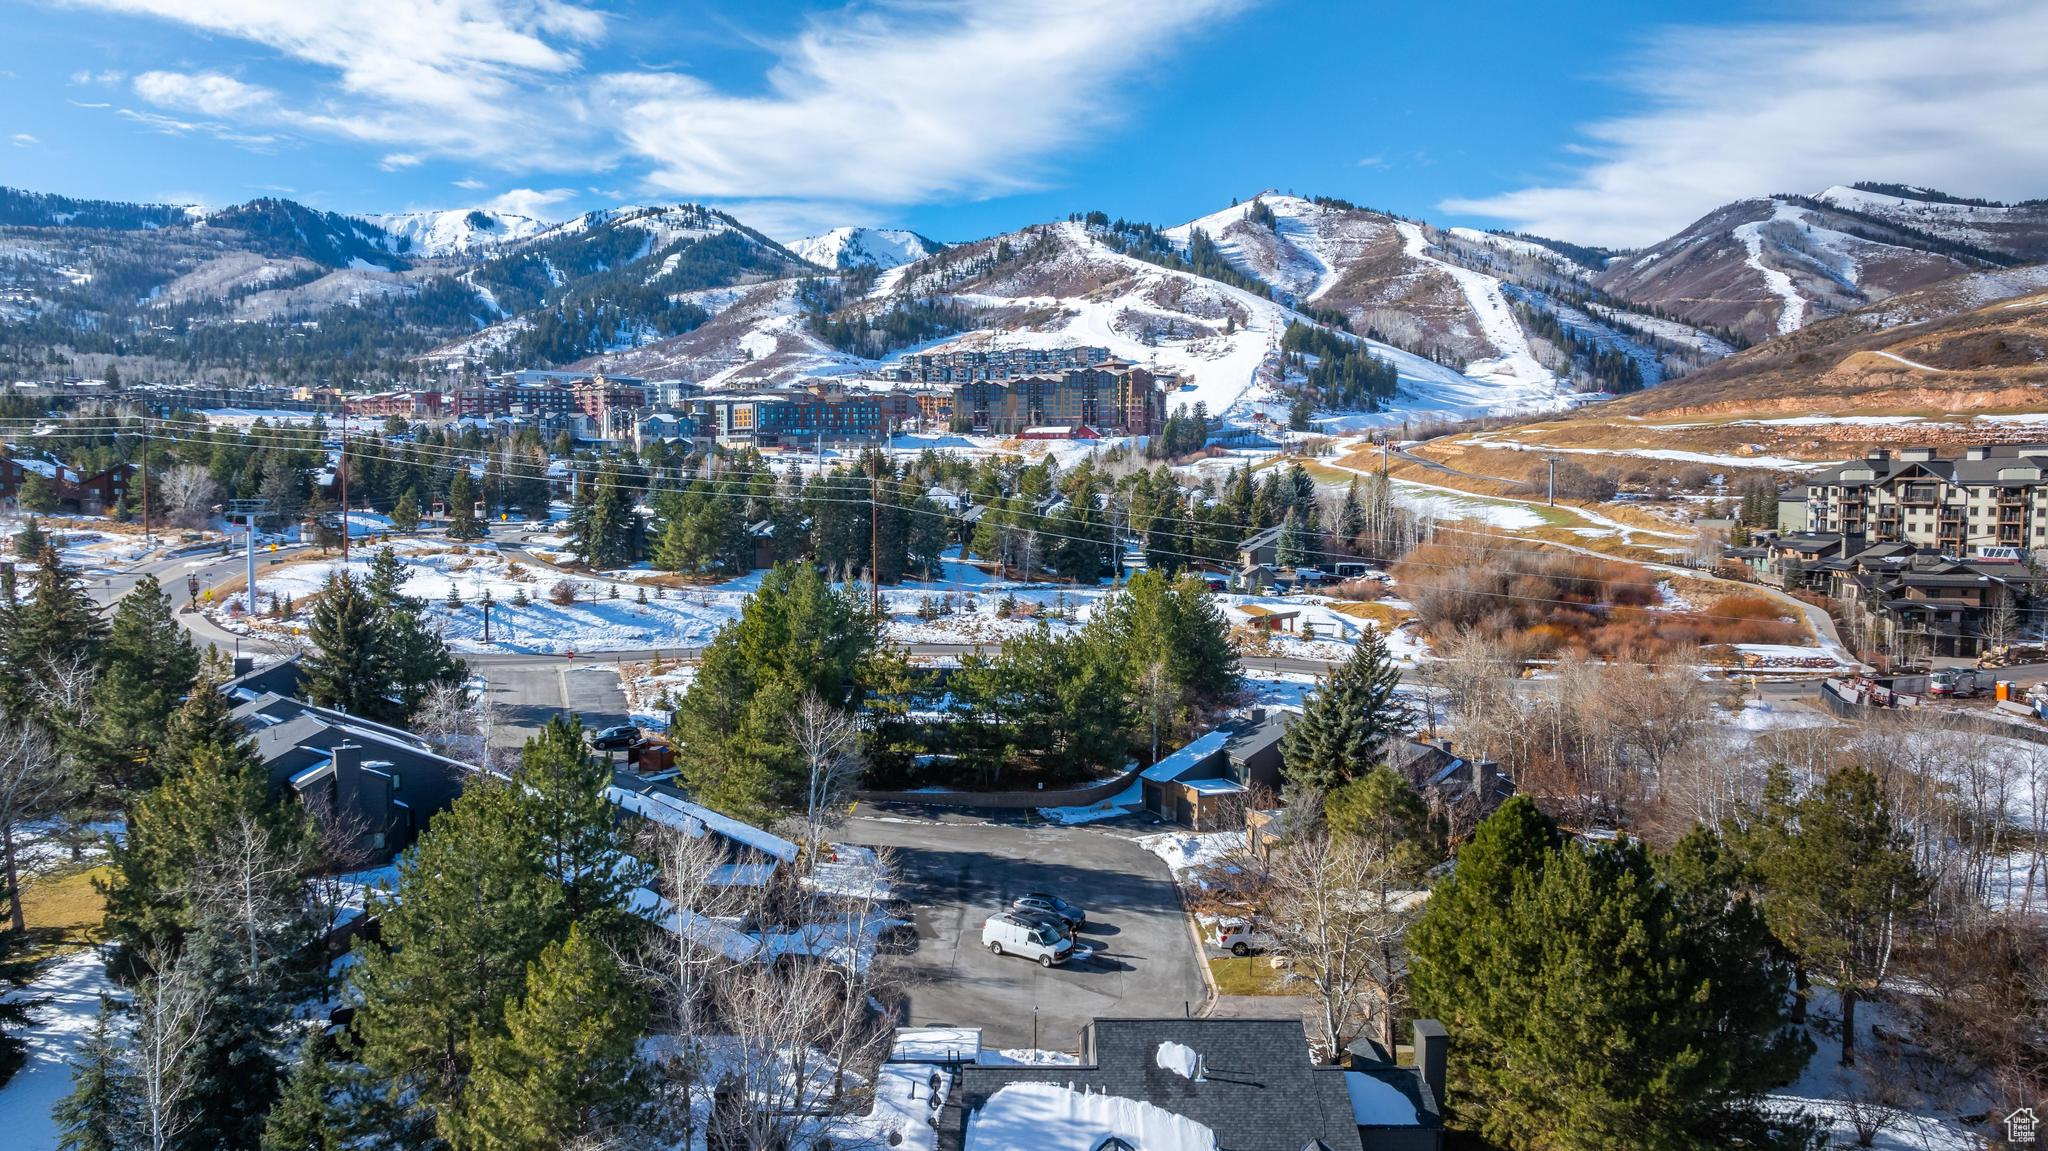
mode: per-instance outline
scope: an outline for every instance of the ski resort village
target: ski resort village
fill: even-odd
[[[1565,115],[1534,87],[1442,96],[1449,111],[1396,110],[1310,42],[1365,44],[1386,87],[1429,86],[1384,47],[1420,37],[1408,18],[1212,0],[1181,5],[803,4],[800,14],[390,0],[354,13],[84,0],[16,5],[27,50],[0,45],[0,80],[24,113],[0,159],[0,188],[0,1148],[39,1151],[1980,1151],[2037,1146],[2048,1098],[2048,199],[2048,166],[2020,145],[1912,121],[1897,102],[2002,71],[1946,66],[1964,24],[2038,62],[2048,28],[1984,9],[1807,13],[1702,46],[1639,15],[1607,14],[1641,43],[1529,33],[1528,52],[1606,68],[1640,48],[1684,80]],[[1208,37],[1228,26],[1233,57],[1287,60],[1320,127],[1235,119],[1193,80],[1227,72]],[[1394,124],[1486,118],[1490,159],[1396,145]],[[2037,144],[2048,118],[2036,77],[1979,92]],[[1850,30],[1828,62],[1801,53],[1831,20]],[[1566,157],[1577,183],[1515,187]],[[1474,42],[1511,58],[1491,5]],[[1233,154],[1270,133],[1258,177]]]

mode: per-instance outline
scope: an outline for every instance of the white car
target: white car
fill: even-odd
[[[1073,946],[1071,940],[1044,924],[1033,922],[1007,912],[991,915],[983,924],[982,941],[994,956],[1015,955],[1036,960],[1041,966],[1049,968],[1067,961],[1072,956]]]
[[[1255,950],[1263,950],[1270,946],[1271,938],[1258,929],[1252,921],[1239,917],[1226,917],[1208,925],[1205,939],[1209,946],[1228,951],[1233,955],[1241,957],[1249,955]]]

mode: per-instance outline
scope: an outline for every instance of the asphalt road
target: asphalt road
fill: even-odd
[[[569,664],[559,659],[548,665],[470,666],[487,684],[487,697],[493,705],[491,741],[494,746],[519,746],[557,714],[570,713],[582,716],[586,728],[595,730],[627,721],[627,703],[614,668],[599,662]]]
[[[1179,897],[1163,862],[1125,837],[1083,828],[1005,826],[957,816],[937,822],[864,816],[852,819],[838,835],[845,840],[894,850],[899,890],[914,908],[916,944],[902,961],[910,1025],[980,1026],[990,1047],[1017,1048],[1031,1045],[1035,1016],[1039,1047],[1065,1049],[1075,1046],[1081,1026],[1099,1016],[1174,1016],[1202,1006],[1206,991]],[[981,924],[988,915],[1027,890],[1050,890],[1084,905],[1089,922],[1076,941],[1093,949],[1092,957],[1048,970],[1022,958],[993,956],[980,943]]]

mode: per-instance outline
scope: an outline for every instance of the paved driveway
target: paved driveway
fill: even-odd
[[[901,878],[899,887],[913,907],[917,943],[904,957],[909,1025],[945,1024],[981,1027],[988,1047],[1021,1048],[1032,1042],[1034,1008],[1041,1048],[1073,1049],[1081,1026],[1096,1017],[1178,1016],[1202,1005],[1205,989],[1177,894],[1164,864],[1149,852],[1114,834],[1080,828],[1001,826],[957,816],[938,823],[860,817],[841,830],[846,840],[893,849]],[[1017,895],[1033,889],[1052,891],[1084,905],[1089,922],[1076,941],[1093,949],[1092,957],[1048,970],[1022,958],[992,956],[980,943],[981,926],[987,915]]]

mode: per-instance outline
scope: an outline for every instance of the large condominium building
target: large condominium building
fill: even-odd
[[[958,384],[974,381],[1007,380],[1032,375],[1057,374],[1066,370],[1093,367],[1113,358],[1108,348],[1096,346],[1069,346],[1056,348],[965,349],[909,354],[900,358],[889,374],[895,381],[932,384]]]
[[[1904,542],[1957,557],[1987,553],[2010,557],[2048,548],[2048,450],[2048,445],[1970,446],[1961,458],[1939,458],[1931,447],[1908,447],[1896,453],[1875,449],[1864,458],[1834,466],[1806,479],[1806,530],[1864,538],[1867,542]]]
[[[1028,429],[1052,427],[1085,428],[1113,435],[1153,435],[1165,424],[1166,403],[1159,379],[1150,370],[1111,358],[1093,367],[1070,370],[1056,375],[1027,376],[1008,380],[973,380],[956,386],[951,418],[955,430],[1019,436]]]

